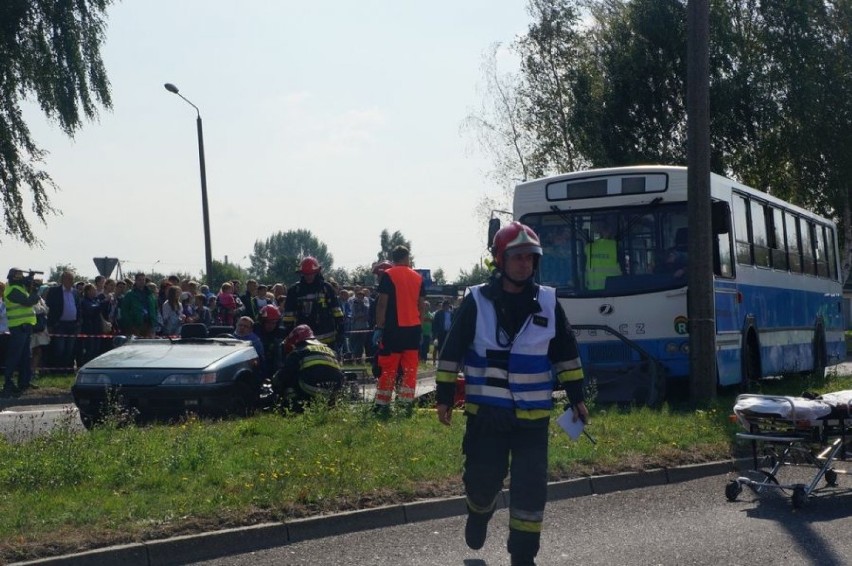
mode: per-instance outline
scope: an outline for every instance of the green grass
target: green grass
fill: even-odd
[[[140,427],[108,425],[85,434],[73,433],[68,426],[48,436],[19,445],[0,442],[0,562],[71,551],[87,547],[366,507],[421,498],[461,494],[463,415],[456,410],[451,428],[439,425],[432,410],[419,409],[411,419],[397,414],[387,421],[376,420],[365,405],[312,409],[301,415],[262,414],[245,420],[203,421],[191,417],[179,424]],[[550,476],[556,479],[724,459],[732,454],[734,427],[727,418],[733,404],[733,392],[700,409],[669,404],[660,409],[592,407],[591,433],[597,438],[596,446],[584,438],[573,443],[551,422]],[[798,394],[803,390],[826,391],[852,388],[852,377],[830,376],[824,380],[789,379],[763,384],[764,392]]]

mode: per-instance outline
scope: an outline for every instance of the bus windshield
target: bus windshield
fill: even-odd
[[[541,284],[555,287],[559,296],[567,297],[628,295],[682,287],[686,285],[688,228],[686,202],[671,204],[656,204],[612,210],[561,211],[555,208],[552,212],[525,215],[521,221],[534,229],[540,237],[543,250],[538,272],[538,279]]]

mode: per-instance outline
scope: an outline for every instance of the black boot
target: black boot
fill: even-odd
[[[511,566],[535,566],[534,556],[523,555],[511,554]]]
[[[491,514],[482,514],[469,512],[468,515],[465,530],[465,541],[469,548],[476,550],[481,549],[484,545],[487,535],[487,527]]]
[[[3,388],[0,392],[0,397],[8,398],[18,396],[20,393],[20,391],[16,385],[12,382],[6,382]]]

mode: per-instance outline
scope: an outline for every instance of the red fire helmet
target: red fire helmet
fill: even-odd
[[[491,249],[496,266],[501,270],[504,265],[504,259],[507,254],[533,253],[541,257],[542,251],[540,240],[537,234],[529,227],[517,221],[514,221],[499,230],[495,235]]]

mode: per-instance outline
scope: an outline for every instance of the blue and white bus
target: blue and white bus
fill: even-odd
[[[575,330],[586,370],[616,385],[654,367],[669,379],[686,379],[689,373],[686,266],[688,261],[687,168],[668,166],[635,166],[583,171],[526,182],[515,187],[513,217],[532,227],[540,235],[544,253],[537,273],[541,284],[553,286]],[[766,376],[824,371],[825,367],[845,359],[840,273],[836,226],[830,220],[714,173],[711,177],[716,344],[719,385],[726,386]]]

